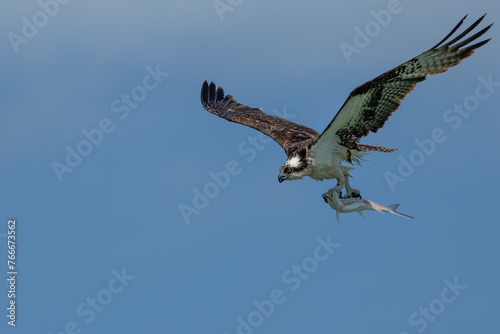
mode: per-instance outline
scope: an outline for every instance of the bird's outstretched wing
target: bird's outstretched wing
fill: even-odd
[[[484,15],[456,37],[444,44],[458,29],[462,24],[467,16],[465,16],[445,38],[432,48],[416,57],[392,69],[354,89],[350,94],[344,104],[313,146],[313,150],[321,151],[333,143],[338,143],[350,148],[356,148],[358,139],[381,128],[394,111],[398,108],[404,98],[413,90],[417,83],[425,80],[426,76],[445,72],[449,68],[458,64],[464,59],[473,54],[474,50],[486,44],[490,39],[484,40],[472,45],[468,45],[490,29],[490,25],[471,36],[464,39],[483,19]]]
[[[225,119],[229,121],[245,125],[255,129],[267,135],[277,142],[280,146],[284,148],[287,154],[294,144],[307,140],[315,140],[319,137],[319,133],[305,126],[300,125],[280,117],[269,115],[263,112],[258,108],[252,108],[239,103],[230,95],[225,95],[222,87],[217,88],[213,82],[209,85],[206,80],[203,84],[201,92],[201,101],[204,108],[209,112]]]

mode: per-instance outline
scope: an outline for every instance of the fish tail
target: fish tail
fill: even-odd
[[[401,213],[396,211],[396,210],[399,206],[399,204],[394,204],[387,207],[388,208],[389,208],[391,213],[396,214],[396,215],[412,219],[414,219],[414,217],[407,215]]]

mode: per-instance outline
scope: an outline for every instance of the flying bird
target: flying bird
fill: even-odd
[[[349,181],[354,164],[360,165],[363,155],[373,151],[391,152],[395,149],[359,143],[361,138],[382,128],[392,113],[396,111],[407,94],[411,92],[418,83],[426,79],[427,75],[443,73],[474,53],[474,50],[486,44],[490,39],[483,40],[470,45],[491,28],[492,24],[475,33],[469,37],[465,37],[478,26],[485,16],[484,15],[453,39],[449,40],[463,23],[467,16],[462,19],[444,39],[427,51],[365,83],[354,89],[331,122],[321,134],[310,128],[279,117],[266,114],[259,108],[252,108],[239,103],[230,95],[225,95],[223,88],[206,81],[202,84],[201,101],[204,108],[209,112],[230,121],[251,127],[267,135],[277,142],[285,151],[288,159],[279,171],[278,181],[295,180],[308,176],[315,180],[336,179],[338,184],[333,188],[342,198],[342,189],[346,191],[345,198],[354,197],[361,197],[359,190],[351,188]]]

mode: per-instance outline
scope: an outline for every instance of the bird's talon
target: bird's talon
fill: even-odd
[[[354,190],[353,188],[351,197],[356,198],[360,198],[361,200],[361,195],[359,190],[355,189]]]

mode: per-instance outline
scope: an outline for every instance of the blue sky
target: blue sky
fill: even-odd
[[[494,39],[457,67],[419,84],[380,132],[364,138],[362,142],[400,149],[392,154],[374,153],[353,174],[352,186],[361,189],[363,197],[385,205],[400,203],[400,211],[416,218],[412,220],[368,211],[366,220],[354,213],[342,215],[341,224],[320,196],[336,182],[307,180],[277,183],[278,170],[287,158],[280,147],[251,129],[224,121],[204,111],[198,99],[203,80],[214,81],[240,101],[322,131],[354,87],[432,47],[468,12],[467,25],[487,12],[483,26],[500,20],[497,1],[319,1],[210,0],[119,2],[43,0],[3,3],[0,12],[1,83],[0,148],[2,156],[0,186],[0,252],[2,277],[7,277],[7,221],[15,217],[17,224],[16,330],[7,324],[7,280],[0,280],[1,331],[25,333],[257,333],[498,333],[500,257],[498,206],[498,136],[500,87],[490,83],[499,83],[497,25],[486,34]],[[356,46],[356,31],[370,29],[369,41],[357,45],[357,52],[345,56],[341,45]],[[388,181],[388,175],[398,175],[398,181]],[[466,110],[461,114],[455,111],[461,104]],[[189,205],[191,214],[181,214]]]

